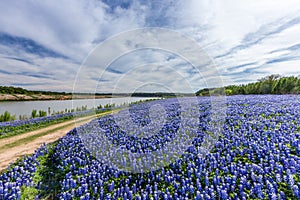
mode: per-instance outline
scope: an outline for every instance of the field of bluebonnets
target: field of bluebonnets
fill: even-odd
[[[112,114],[95,120],[90,123],[70,132],[58,141],[50,145],[40,147],[33,155],[26,157],[9,167],[0,177],[0,199],[40,198],[57,199],[188,199],[300,199],[300,96],[292,96],[284,95],[278,96],[270,95],[248,96],[235,96],[227,97],[226,117],[222,132],[211,151],[206,156],[201,156],[196,152],[201,146],[206,134],[208,134],[211,109],[209,98],[203,97],[199,98],[199,105],[195,107],[199,110],[199,124],[195,131],[192,145],[177,159],[168,165],[156,170],[140,173],[135,173],[114,168],[108,165],[105,155],[100,155],[101,159],[95,153],[94,149],[87,148],[87,138],[84,143],[79,135],[83,129],[91,133],[88,137],[96,136],[102,131],[107,139],[113,144],[121,149],[133,152],[158,151],[171,141],[176,135],[180,122],[181,110],[180,105],[176,99],[159,100],[130,106],[131,120],[142,126],[149,124],[149,106],[159,103],[165,108],[167,117],[162,128],[147,138],[128,134],[119,127]],[[120,163],[126,165],[126,159],[120,158]]]

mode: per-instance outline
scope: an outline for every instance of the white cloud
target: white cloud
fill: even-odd
[[[12,1],[0,1],[0,31],[10,35],[30,39],[45,47],[70,58],[42,57],[0,43],[0,70],[9,70],[10,74],[1,73],[1,84],[13,84],[16,79],[20,82],[28,84],[27,88],[38,89],[71,90],[80,64],[97,44],[104,41],[112,36],[132,29],[150,26],[156,26],[173,29],[188,36],[196,41],[214,61],[225,84],[241,83],[254,81],[263,76],[273,73],[286,74],[298,73],[297,66],[299,62],[300,49],[287,49],[292,46],[299,44],[300,24],[299,0],[282,1],[278,0],[253,1],[249,0],[243,1],[231,0],[225,1],[211,0],[171,1],[150,1],[146,2],[137,0],[129,1],[129,6],[111,5],[95,0],[67,0],[55,1],[51,0],[39,1],[23,0],[18,2]],[[194,90],[205,85],[205,78],[215,80],[215,71],[211,69],[203,70],[200,75],[180,58],[169,59],[170,53],[154,51],[138,55],[133,53],[126,56],[111,66],[115,70],[127,71],[137,66],[154,63],[164,66],[166,69],[159,71],[152,71],[144,66],[143,71],[127,74],[127,83],[121,84],[125,89],[141,81],[138,77],[144,72],[149,74],[146,81],[151,82],[160,81],[181,91],[188,90],[183,88],[181,83],[183,79],[189,80]],[[97,79],[100,75],[98,69],[92,69],[82,77],[87,80],[81,87],[86,89],[91,85],[97,85]],[[114,80],[121,75],[111,72],[105,72],[104,81],[100,83],[103,90],[107,90]],[[118,48],[129,48],[116,44],[98,54],[108,58],[118,52]],[[175,38],[173,38],[173,48],[182,49],[182,44]],[[167,69],[169,66],[184,78],[177,78]],[[29,76],[33,74],[48,74],[48,79]],[[28,63],[10,58],[12,57],[24,59],[29,61]],[[277,59],[288,59],[283,62],[271,62]],[[32,86],[40,82],[50,84],[38,86]],[[136,39],[131,37],[128,41]],[[165,37],[165,41],[171,39]]]
[[[0,17],[0,31],[8,33],[12,35],[28,38],[33,40],[45,46],[68,56],[74,59],[81,61],[95,45],[94,41],[100,41],[112,35],[120,32],[126,30],[139,27],[143,25],[143,17],[138,15],[143,14],[142,10],[137,13],[131,9],[127,10],[121,9],[117,9],[114,14],[107,13],[108,6],[100,1],[92,0],[87,1],[83,0],[78,0],[74,1],[70,0],[54,1],[50,0],[42,1],[23,1],[16,2],[12,1],[7,2],[0,1],[0,12],[2,17]]]

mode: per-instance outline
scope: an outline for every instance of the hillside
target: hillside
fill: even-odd
[[[298,75],[298,77],[292,76],[286,77],[282,77],[279,75],[270,75],[268,76],[258,80],[257,82],[253,83],[238,85],[232,85],[226,86],[224,87],[226,95],[236,95],[259,94],[300,94],[300,79]],[[200,96],[204,96],[217,94],[224,93],[224,90],[221,88],[214,88],[208,89],[207,87],[196,92],[196,95]]]
[[[0,86],[0,101],[18,101],[39,100],[68,100],[76,98],[76,99],[80,99],[101,98],[106,98],[111,97],[111,94],[96,94],[80,93],[76,94],[63,92],[43,91],[39,91],[27,90],[23,88],[18,87],[6,86]]]

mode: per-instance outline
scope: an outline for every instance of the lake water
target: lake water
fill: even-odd
[[[38,101],[24,101],[0,102],[0,114],[2,114],[6,111],[10,112],[12,115],[16,115],[17,119],[19,115],[23,115],[30,116],[32,111],[32,110],[36,109],[37,110],[43,110],[47,112],[48,114],[48,108],[50,107],[51,112],[63,111],[66,109],[71,110],[72,108],[75,109],[78,107],[87,106],[88,109],[96,107],[100,105],[112,104],[115,103],[116,105],[120,105],[124,103],[136,102],[136,101],[149,99],[153,99],[153,98],[131,97],[126,97],[122,98],[112,98],[90,99],[67,100],[60,100]]]

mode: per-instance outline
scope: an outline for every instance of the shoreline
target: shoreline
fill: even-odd
[[[137,96],[133,96],[126,94],[119,94],[107,95],[103,94],[93,95],[80,95],[82,94],[76,95],[78,94],[72,95],[46,95],[42,94],[38,95],[33,95],[15,94],[0,94],[0,103],[3,102],[13,102],[32,101],[55,101],[60,100],[58,101],[71,100],[75,100],[92,99],[96,99],[115,98],[124,98],[128,97],[147,98],[163,98],[155,95],[151,96],[142,96],[144,95]]]
[[[11,95],[13,94],[0,94],[0,102],[8,102],[27,101],[49,101],[54,100],[52,101],[59,100],[72,100],[89,99],[93,99],[112,98],[116,98],[112,96],[98,95],[93,96],[89,95],[47,95],[31,95],[17,94]]]

